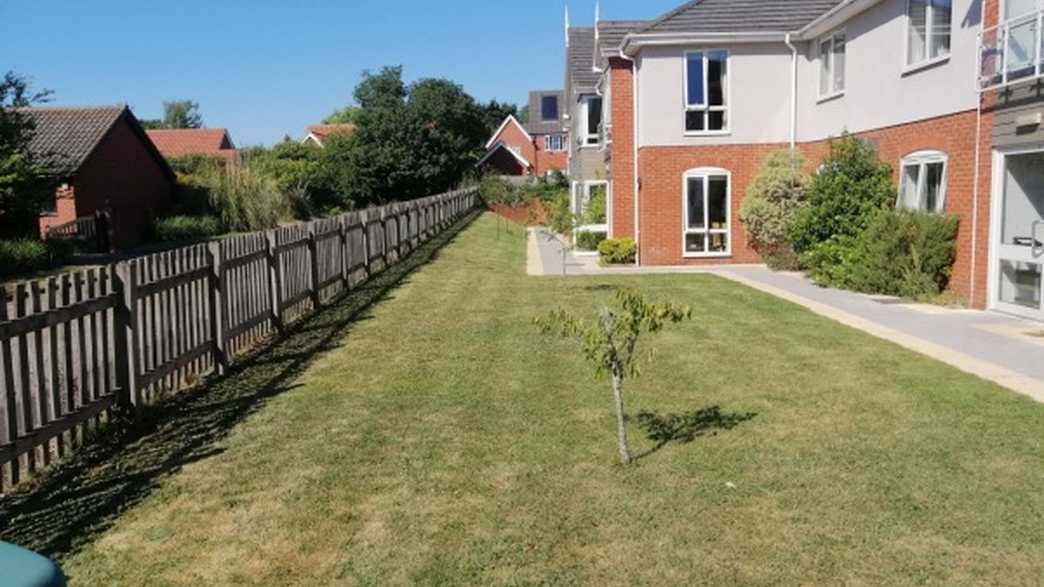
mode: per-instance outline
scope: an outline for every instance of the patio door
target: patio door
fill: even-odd
[[[1038,320],[1044,320],[1044,229],[1044,150],[998,154],[994,193],[1001,196],[996,204],[993,235],[995,248],[995,306],[998,310]]]

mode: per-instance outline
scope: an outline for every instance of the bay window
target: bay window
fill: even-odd
[[[730,211],[731,197],[730,174],[727,170],[712,168],[699,168],[687,172],[683,178],[683,252],[686,257],[726,256],[731,253],[730,230]]]
[[[919,151],[902,159],[901,168],[900,191],[898,205],[902,208],[941,213],[945,208],[947,156],[940,151]]]
[[[952,21],[952,0],[908,0],[907,13],[907,52],[906,65],[913,66],[944,57],[950,53]]]
[[[845,88],[845,66],[846,38],[844,32],[837,32],[819,41],[820,72],[819,97],[824,98],[831,97],[843,93]]]
[[[725,133],[729,131],[728,108],[728,53],[722,50],[691,51],[685,54],[685,130],[687,134]]]

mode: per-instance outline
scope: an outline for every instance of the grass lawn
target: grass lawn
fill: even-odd
[[[146,493],[62,562],[75,585],[326,584],[841,584],[1035,584],[1044,576],[1044,407],[1004,389],[759,292],[707,275],[533,278],[524,275],[526,249],[522,230],[506,237],[487,214],[353,323],[347,334],[200,455],[157,479]],[[618,465],[608,382],[595,380],[572,342],[542,337],[531,321],[557,305],[590,314],[619,287],[638,287],[649,296],[693,305],[695,318],[645,341],[656,357],[629,389],[629,410],[685,415],[712,406],[741,421],[733,428],[710,429],[690,442],[669,442],[628,468]],[[636,450],[656,448],[635,421],[631,424]]]

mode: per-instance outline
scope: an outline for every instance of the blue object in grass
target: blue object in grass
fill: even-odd
[[[63,573],[55,563],[40,555],[5,542],[0,542],[0,587],[65,587],[66,583]]]

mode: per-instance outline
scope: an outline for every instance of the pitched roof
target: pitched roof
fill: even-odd
[[[356,125],[349,123],[341,124],[324,124],[307,126],[306,129],[310,136],[314,136],[321,143],[331,136],[336,135],[351,135],[356,129]]]
[[[789,32],[798,30],[843,2],[845,0],[691,0],[638,29],[637,33],[694,32],[734,33],[741,32]]]
[[[595,41],[594,28],[588,27],[584,28],[572,27],[568,30],[569,42],[567,66],[568,64],[568,77],[574,93],[592,92],[596,87],[599,80],[599,74],[594,71],[594,59]]]
[[[56,175],[68,175],[76,172],[115,123],[127,109],[123,105],[96,107],[34,107],[22,109],[32,117],[36,127],[29,149]]]
[[[492,148],[488,149],[486,154],[476,163],[476,167],[483,165],[488,160],[498,151],[502,149],[506,151],[510,154],[525,168],[530,168],[531,164],[519,153],[513,148],[502,141],[498,141]]]
[[[165,157],[178,157],[190,155],[201,155],[228,156],[229,151],[234,151],[235,147],[226,129],[218,128],[216,129],[154,129],[145,131],[148,136]]]

